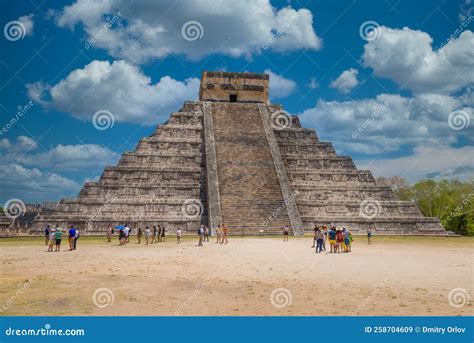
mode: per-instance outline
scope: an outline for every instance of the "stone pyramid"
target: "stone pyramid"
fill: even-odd
[[[86,182],[76,199],[62,199],[54,209],[40,212],[34,223],[38,230],[48,223],[63,225],[76,224],[88,233],[103,233],[106,227],[127,223],[135,227],[164,225],[171,233],[179,227],[185,232],[194,233],[201,223],[208,225],[212,232],[221,222],[228,225],[231,235],[280,234],[282,226],[289,226],[294,235],[301,235],[315,224],[344,226],[355,232],[363,233],[368,226],[376,227],[378,234],[446,234],[437,218],[424,218],[414,203],[400,201],[389,187],[377,185],[370,171],[357,169],[350,157],[337,155],[330,142],[320,142],[314,130],[302,128],[297,117],[290,115],[279,106],[268,102],[269,76],[265,74],[218,72],[203,72],[198,102],[187,102],[150,136],[141,139],[134,151],[124,153],[116,166],[106,167],[98,182]]]

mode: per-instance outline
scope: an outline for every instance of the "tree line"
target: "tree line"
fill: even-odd
[[[423,180],[411,185],[402,177],[397,176],[389,178],[380,177],[376,180],[378,184],[390,186],[399,198],[406,201],[414,201],[424,216],[434,217],[438,217],[445,229],[464,236],[474,236],[474,179],[469,181],[449,180]]]

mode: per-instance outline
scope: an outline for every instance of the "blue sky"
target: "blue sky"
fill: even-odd
[[[454,1],[368,1],[192,1],[92,1],[22,2],[2,1],[1,24],[4,29],[0,42],[0,82],[0,203],[14,197],[27,201],[43,201],[75,196],[85,180],[98,179],[105,165],[115,164],[122,152],[133,150],[140,138],[149,134],[186,100],[196,100],[201,72],[205,70],[268,72],[271,76],[271,102],[282,104],[288,112],[300,115],[303,125],[315,128],[321,140],[333,142],[338,154],[351,155],[360,168],[371,169],[376,176],[404,175],[411,183],[423,178],[450,178],[471,179],[474,172],[473,126],[474,85],[474,19],[470,0]],[[93,124],[93,114],[105,110],[113,116],[114,124],[105,130],[98,130]],[[194,23],[198,36],[190,36],[182,29]]]

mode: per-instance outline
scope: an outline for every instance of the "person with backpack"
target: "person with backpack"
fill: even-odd
[[[80,237],[79,229],[76,226],[75,228],[75,233],[73,243],[73,250],[76,250],[77,245],[77,241]]]

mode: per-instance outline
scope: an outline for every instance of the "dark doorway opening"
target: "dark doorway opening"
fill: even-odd
[[[237,102],[237,94],[230,94],[229,97],[229,101],[232,102]]]

